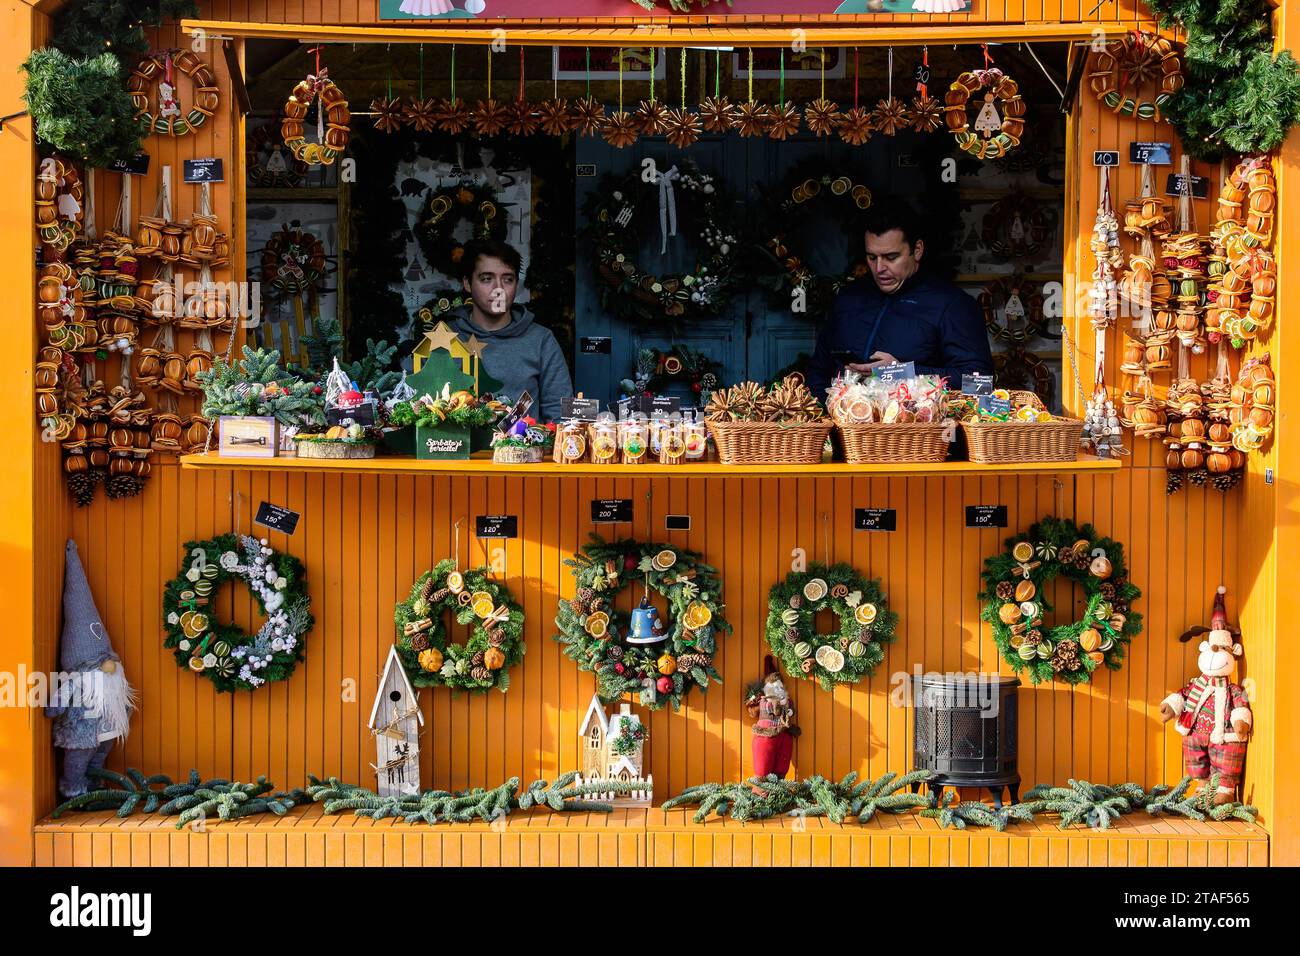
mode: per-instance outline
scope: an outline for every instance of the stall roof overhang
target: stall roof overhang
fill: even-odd
[[[471,27],[434,25],[408,26],[262,23],[184,19],[182,32],[255,39],[296,39],[308,43],[444,43],[489,45],[502,39],[498,29],[508,31],[504,41],[511,45],[613,47],[640,46],[675,47],[691,46],[734,47],[789,46],[794,30],[803,31],[797,38],[809,47],[850,45],[865,46],[1091,40],[1100,29],[1110,36],[1128,31],[1140,24],[1130,21],[1058,23],[936,23],[838,26],[792,23],[729,26],[718,24],[665,25],[657,22],[607,26],[490,22]]]

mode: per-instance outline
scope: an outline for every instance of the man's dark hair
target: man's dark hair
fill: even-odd
[[[461,263],[461,278],[472,279],[478,257],[493,257],[499,259],[512,269],[518,277],[521,271],[522,263],[522,256],[510,243],[493,239],[475,239],[465,245]]]
[[[864,232],[879,236],[896,229],[902,232],[908,247],[914,246],[922,236],[919,219],[910,205],[904,200],[891,196],[881,198],[869,207],[863,221]]]

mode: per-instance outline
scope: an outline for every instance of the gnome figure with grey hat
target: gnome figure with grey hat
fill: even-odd
[[[57,681],[53,704],[45,708],[46,716],[53,719],[53,744],[65,752],[58,790],[65,799],[75,797],[89,790],[87,771],[102,768],[114,744],[128,735],[130,716],[136,705],[136,696],[127,679],[98,612],[74,540],[66,543],[60,664],[61,678]]]

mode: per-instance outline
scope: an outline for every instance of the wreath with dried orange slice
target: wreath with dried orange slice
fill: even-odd
[[[855,683],[865,676],[870,677],[884,658],[884,645],[896,640],[897,613],[890,611],[879,581],[866,579],[849,564],[839,563],[833,565],[811,564],[806,570],[793,572],[770,589],[765,636],[770,649],[792,676],[818,680],[823,690],[832,690],[836,684]],[[822,611],[835,614],[839,629],[833,633],[819,635],[815,628],[815,616]]]
[[[330,165],[346,151],[350,137],[350,114],[347,101],[342,92],[328,77],[326,69],[321,69],[318,74],[310,75],[296,84],[283,109],[283,118],[281,122],[281,137],[296,159],[308,165]],[[304,123],[311,105],[319,97],[317,123],[320,136],[320,142],[308,142],[305,136]]]
[[[597,692],[603,700],[616,700],[626,694],[637,694],[642,705],[657,710],[670,704],[675,711],[694,686],[705,692],[711,682],[722,682],[713,662],[719,637],[733,630],[723,616],[722,583],[715,568],[703,562],[700,554],[673,545],[627,540],[607,542],[593,533],[591,541],[566,562],[577,580],[574,597],[560,601],[556,618],[557,636],[566,656],[597,676]],[[614,607],[618,594],[631,585],[642,592],[641,605],[633,614],[659,616],[650,610],[649,593],[653,591],[667,599],[667,621],[661,619],[652,632],[638,635],[629,627],[630,615]]]
[[[479,694],[495,688],[504,693],[510,686],[510,669],[520,662],[526,650],[523,641],[524,611],[504,585],[492,578],[487,568],[461,570],[451,558],[443,560],[416,580],[407,599],[395,605],[396,648],[413,686],[422,687],[444,686]],[[470,636],[464,644],[451,643],[443,620],[448,611],[458,624],[470,626]]]
[[[137,119],[146,135],[159,134],[177,137],[196,132],[217,111],[219,104],[219,88],[211,68],[189,50],[157,52],[141,59],[128,80],[127,87]],[[182,106],[175,82],[177,72],[187,75],[192,84],[192,105],[187,112]],[[157,111],[151,110],[149,101],[151,89],[156,82],[159,88]]]
[[[1001,158],[1018,145],[1024,133],[1026,106],[1018,90],[1017,82],[995,67],[987,69],[962,72],[951,85],[945,97],[945,123],[955,137],[959,148],[982,160]],[[971,96],[981,89],[985,91],[984,104],[981,115],[990,110],[990,115],[996,116],[995,105],[1000,104],[1001,110],[997,130],[983,124],[982,118],[976,120],[976,130],[972,131],[966,105]]]
[[[167,635],[163,646],[173,650],[178,665],[209,678],[219,691],[252,690],[271,682],[287,679],[304,656],[304,637],[314,624],[305,584],[305,567],[295,556],[276,553],[264,539],[229,534],[184,544],[186,567],[165,586],[163,602],[164,623]],[[238,626],[217,621],[211,609],[212,599],[225,581],[240,580],[248,586],[266,620],[255,634],[245,634]]]
[[[1032,526],[1025,535],[1007,539],[1004,553],[985,559],[982,619],[991,622],[994,638],[1004,659],[1018,673],[1027,669],[1032,683],[1055,679],[1073,684],[1086,683],[1101,665],[1118,671],[1128,643],[1142,631],[1142,616],[1131,611],[1132,602],[1141,596],[1140,589],[1129,581],[1122,544],[1099,535],[1091,525],[1076,526],[1071,520],[1047,517]],[[1059,575],[1083,587],[1085,594],[1084,611],[1079,621],[1050,627],[1042,620],[1053,608],[1045,596],[1047,584]]]

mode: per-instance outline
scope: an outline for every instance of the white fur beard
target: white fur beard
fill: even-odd
[[[125,740],[129,732],[130,715],[137,707],[138,694],[127,682],[123,667],[119,664],[112,673],[97,670],[83,674],[83,707],[92,714],[98,712],[101,731]]]

